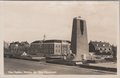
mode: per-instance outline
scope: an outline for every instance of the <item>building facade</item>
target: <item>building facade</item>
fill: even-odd
[[[90,41],[89,44],[89,52],[91,53],[95,53],[93,54],[98,55],[104,57],[112,57],[113,55],[112,46],[107,42],[106,42],[98,41],[100,42],[96,41]]]
[[[43,40],[39,40],[35,41],[30,44],[29,54],[33,55],[44,56],[43,45]]]
[[[112,45],[113,57],[116,61],[117,59],[117,46]]]
[[[47,58],[48,57],[53,56],[51,57],[55,56],[58,57],[56,56],[60,57],[58,56],[63,56],[67,55],[70,51],[70,41],[64,40],[46,40],[45,42],[44,40],[44,45],[43,46],[44,52]]]
[[[50,58],[55,56],[56,57],[61,57],[63,55],[67,55],[70,51],[70,41],[64,40],[39,40],[32,42],[30,45],[29,54],[33,55],[44,56]]]

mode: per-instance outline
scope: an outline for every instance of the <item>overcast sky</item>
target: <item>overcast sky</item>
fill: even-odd
[[[106,41],[116,45],[117,33],[117,28],[119,20],[118,11],[118,2],[111,1],[105,2],[107,1],[99,1],[101,2],[94,1],[96,2],[90,1],[91,2],[85,1],[76,1],[78,2],[72,1],[59,1],[53,2],[55,1],[43,2],[42,1],[36,2],[38,1],[33,2],[29,1],[29,2],[22,1],[24,2],[4,2],[0,3],[2,7],[2,10],[0,10],[1,14],[0,15],[2,16],[3,20],[2,20],[4,28],[4,40],[7,41],[26,41],[31,42],[35,40],[42,40],[44,34],[46,35],[46,39],[54,39],[71,40],[71,35],[73,18],[77,16],[81,16],[82,18],[86,20],[87,26],[88,40]]]

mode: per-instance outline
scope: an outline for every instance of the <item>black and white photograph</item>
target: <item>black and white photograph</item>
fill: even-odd
[[[118,58],[119,30],[119,1],[10,1],[0,2],[2,9],[0,11],[0,15],[4,19],[2,20],[3,26],[3,74],[6,75],[118,75]]]

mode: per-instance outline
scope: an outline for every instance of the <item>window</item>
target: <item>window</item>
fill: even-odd
[[[57,54],[57,50],[56,48],[56,52]]]
[[[104,50],[104,48],[101,49]]]
[[[60,50],[59,48],[59,52],[60,54]]]
[[[50,55],[51,54],[51,50],[49,50]]]
[[[54,44],[53,43],[52,48],[54,48]]]
[[[108,49],[111,50],[111,48]]]
[[[52,45],[50,45],[50,48],[52,48]]]
[[[52,55],[54,52],[54,50],[51,50]]]

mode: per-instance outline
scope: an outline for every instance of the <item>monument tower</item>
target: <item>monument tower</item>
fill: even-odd
[[[79,16],[80,17],[75,17],[73,20],[72,36],[71,39],[71,47],[72,53],[76,54],[75,55],[74,59],[72,60],[75,61],[79,61],[86,60],[89,53],[88,47],[88,43],[87,32],[86,21],[84,20]]]

